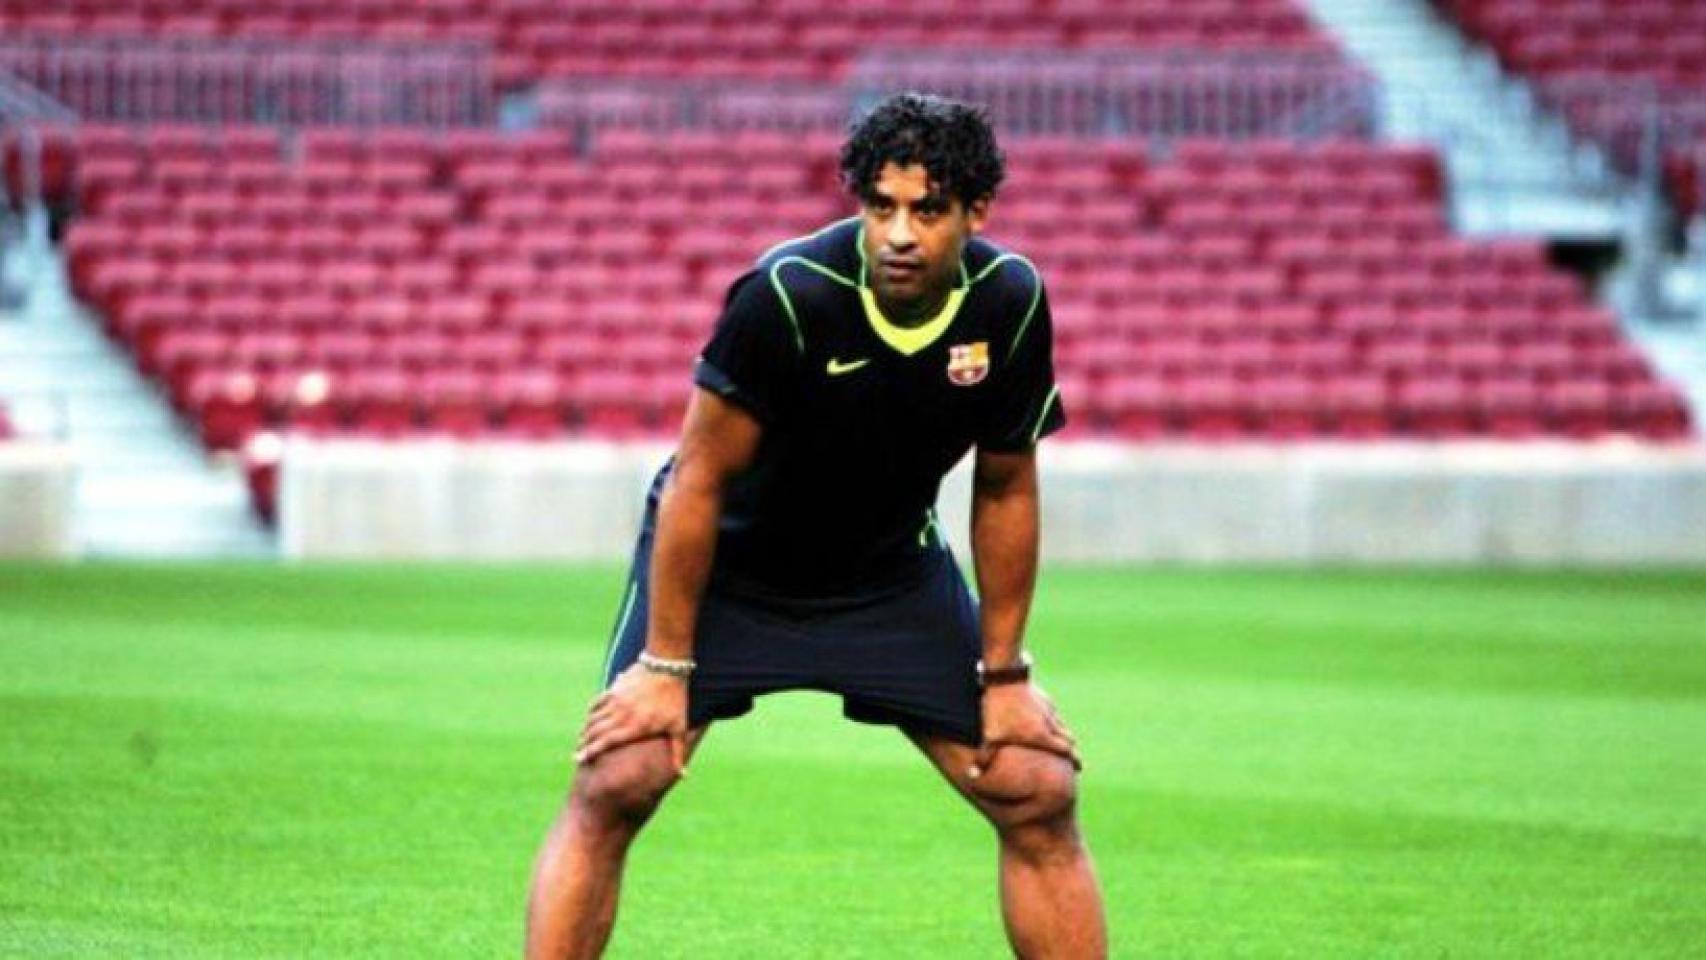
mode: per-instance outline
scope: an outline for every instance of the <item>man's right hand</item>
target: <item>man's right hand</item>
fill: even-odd
[[[643,740],[661,737],[668,739],[675,775],[685,776],[687,752],[687,684],[685,680],[648,670],[636,663],[623,672],[611,686],[593,702],[575,756],[577,763],[590,764],[609,751]]]

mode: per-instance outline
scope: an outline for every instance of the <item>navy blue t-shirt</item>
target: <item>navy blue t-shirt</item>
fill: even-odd
[[[774,248],[731,286],[721,318],[696,367],[695,383],[747,409],[763,426],[753,467],[735,479],[725,500],[710,587],[759,599],[856,600],[917,583],[945,550],[933,509],[941,479],[971,448],[1009,452],[1027,450],[1066,421],[1053,373],[1051,316],[1041,279],[1031,262],[978,237],[966,244],[958,284],[937,316],[916,329],[896,328],[881,315],[867,286],[858,219],[849,219]]]

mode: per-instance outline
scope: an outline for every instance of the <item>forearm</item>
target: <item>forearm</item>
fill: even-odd
[[[978,484],[974,491],[972,510],[972,547],[980,599],[984,662],[996,667],[1017,661],[1034,589],[1038,559],[1039,515],[1034,473],[1013,482],[996,485]]]
[[[671,659],[689,659],[693,656],[695,626],[699,605],[714,557],[722,496],[721,483],[689,464],[678,464],[662,495],[650,573],[650,600],[646,649],[655,656]]]

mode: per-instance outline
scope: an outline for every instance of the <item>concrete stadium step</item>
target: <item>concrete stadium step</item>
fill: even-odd
[[[77,494],[79,533],[88,554],[102,556],[188,557],[209,555],[259,557],[275,554],[271,536],[251,520],[247,493],[237,469],[211,469],[192,476],[168,464],[152,470],[132,462],[121,469],[104,468],[94,463],[85,463],[78,481]]]
[[[104,337],[97,321],[68,293],[62,261],[53,249],[39,247],[4,257],[4,272],[25,295],[15,308],[0,312],[0,391],[14,420],[26,430],[65,439],[78,462],[74,530],[79,552],[91,556],[152,558],[275,557],[277,539],[252,514],[242,473],[234,463],[210,458],[155,385],[143,379],[124,350]]]
[[[200,462],[187,459],[181,444],[144,445],[140,444],[124,445],[102,442],[79,435],[70,442],[81,470],[122,470],[175,471],[184,476],[192,476],[201,473]]]
[[[0,317],[0,358],[18,355],[45,356],[102,352],[110,343],[101,331],[63,324],[32,322],[14,314],[9,317]]]
[[[14,394],[77,393],[133,393],[133,375],[130,371],[100,363],[104,355],[90,353],[65,353],[34,356],[0,356],[0,393]]]

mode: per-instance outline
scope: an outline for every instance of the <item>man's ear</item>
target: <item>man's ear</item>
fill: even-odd
[[[972,202],[967,208],[967,215],[970,233],[976,234],[982,231],[987,224],[991,205],[991,199],[988,195]]]

